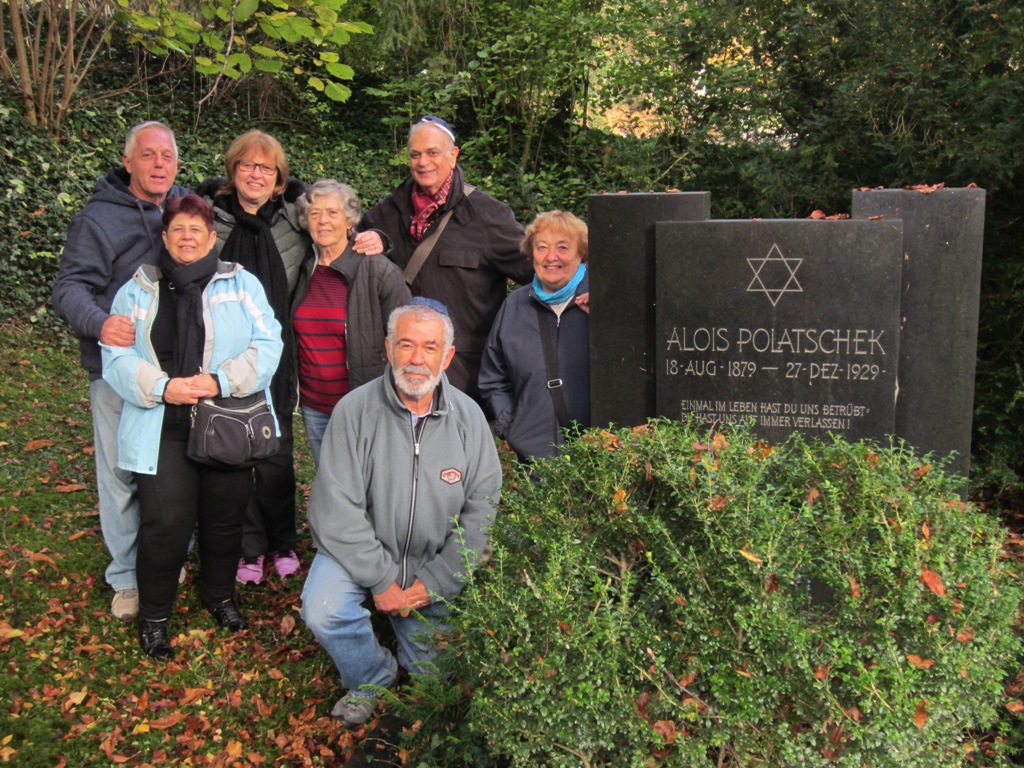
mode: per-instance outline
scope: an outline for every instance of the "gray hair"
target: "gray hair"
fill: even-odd
[[[407,146],[410,144],[415,133],[426,127],[432,127],[440,131],[443,135],[443,139],[445,150],[448,154],[455,148],[456,144],[450,132],[443,127],[433,122],[422,120],[411,125],[408,133],[407,142]]]
[[[349,228],[355,228],[361,219],[362,211],[362,206],[354,191],[347,185],[332,179],[319,179],[304,194],[299,196],[295,203],[300,225],[308,230],[308,210],[317,198],[331,196],[336,196],[339,200],[341,209],[346,218]]]
[[[178,157],[178,150],[175,135],[172,129],[163,123],[158,121],[147,121],[133,126],[126,135],[124,150],[125,156],[130,156],[134,150],[139,134],[143,131],[150,128],[158,128],[166,132],[170,138],[174,151],[176,157]]]
[[[399,320],[403,317],[410,314],[421,320],[431,321],[441,319],[444,325],[444,347],[442,356],[447,355],[448,351],[454,344],[454,326],[446,310],[442,311],[426,303],[417,303],[423,299],[414,299],[412,303],[405,304],[394,309],[389,316],[387,327],[387,336],[389,345],[394,348],[397,341],[397,328]],[[437,301],[431,303],[443,308]]]

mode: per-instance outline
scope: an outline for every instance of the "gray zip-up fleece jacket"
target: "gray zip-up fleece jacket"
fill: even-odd
[[[453,598],[462,590],[468,568],[477,562],[485,547],[488,531],[494,520],[500,491],[501,470],[494,440],[482,411],[467,395],[451,387],[443,375],[432,411],[413,426],[410,411],[403,405],[394,388],[390,363],[384,375],[349,393],[336,406],[324,438],[319,470],[313,485],[307,515],[313,539],[320,552],[333,558],[361,585],[377,595],[396,582],[405,590],[419,577],[433,597]]]
[[[162,247],[162,208],[152,203],[136,198],[129,190],[130,176],[124,167],[118,167],[97,180],[89,203],[72,219],[52,292],[52,302],[55,313],[67,322],[79,337],[81,366],[89,373],[90,380],[101,378],[102,366],[98,339],[116,293],[134,274],[142,264],[155,264]],[[188,189],[173,184],[167,199],[190,193]]]

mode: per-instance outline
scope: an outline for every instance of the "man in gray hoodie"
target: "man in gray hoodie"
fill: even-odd
[[[446,628],[447,603],[462,590],[468,571],[482,556],[500,492],[501,470],[493,436],[477,403],[450,385],[444,373],[454,355],[452,322],[442,304],[419,296],[390,314],[386,344],[388,363],[384,375],[348,393],[335,407],[325,434],[318,473],[311,492],[307,516],[317,550],[302,595],[302,618],[335,662],[348,693],[337,702],[331,714],[349,727],[362,726],[374,712],[378,696],[370,686],[391,687],[398,679],[396,656],[377,642],[365,602],[389,618],[397,637],[398,662],[412,673],[429,673],[436,651],[431,635]]]
[[[81,364],[88,374],[94,437],[94,452],[100,521],[105,543],[112,558],[104,577],[115,592],[110,611],[117,618],[133,618],[138,610],[135,564],[139,509],[132,473],[117,468],[117,433],[123,401],[103,379],[99,342],[117,346],[129,346],[135,342],[132,320],[108,313],[115,294],[142,263],[155,264],[162,246],[162,210],[167,198],[186,194],[190,191],[174,184],[179,156],[173,131],[162,123],[152,121],[138,124],[127,133],[122,164],[97,181],[89,202],[72,220],[51,295],[54,312],[68,323],[79,337]]]

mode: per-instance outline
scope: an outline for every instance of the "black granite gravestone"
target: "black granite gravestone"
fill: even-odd
[[[703,422],[754,422],[756,432],[772,442],[785,440],[794,431],[821,437],[830,432],[852,438],[881,437],[893,433],[899,353],[900,285],[902,234],[899,221],[722,221],[657,224],[656,413],[677,419],[695,415]]]
[[[655,413],[654,368],[655,241],[654,224],[659,221],[704,221],[710,216],[710,194],[706,192],[593,195],[588,202],[589,267],[591,300],[590,332],[591,336],[591,411],[593,425],[617,424],[621,426],[642,424]]]
[[[969,466],[984,224],[985,190],[969,189],[854,191],[852,211],[853,219],[901,219],[904,233],[904,258],[901,294],[902,327],[895,432],[916,449],[943,457],[954,451],[958,454],[951,468],[966,477]]]

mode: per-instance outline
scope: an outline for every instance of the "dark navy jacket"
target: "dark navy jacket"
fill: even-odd
[[[427,232],[428,237],[437,227],[444,214],[451,209],[453,215],[411,286],[412,294],[432,298],[446,305],[454,326],[456,355],[446,373],[452,384],[479,401],[476,385],[482,351],[496,315],[507,293],[507,279],[523,285],[533,279],[532,261],[518,250],[524,233],[509,206],[478,189],[466,197],[461,168],[455,167],[450,195],[444,206],[435,213]],[[409,233],[413,212],[411,200],[413,181],[410,177],[390,195],[364,214],[359,230],[377,229],[387,235],[393,245],[389,257],[402,271],[406,268],[418,244]]]
[[[80,340],[81,363],[91,380],[101,378],[101,354],[98,340],[116,294],[142,264],[155,264],[162,247],[162,208],[152,203],[136,198],[129,190],[130,176],[122,166],[97,179],[90,201],[71,221],[56,280],[52,288],[52,302],[55,313],[71,325]],[[167,199],[190,193],[187,188],[172,185]]]
[[[544,331],[551,336],[558,361],[558,374],[563,382],[562,391],[569,417],[583,428],[590,427],[589,315],[572,302],[565,308],[560,318],[535,297],[532,286],[524,286],[510,295],[501,307],[484,351],[479,380],[481,394],[496,421],[495,426],[498,436],[507,440],[520,458],[547,458],[557,453],[555,446],[564,443],[564,436],[558,425],[551,393],[547,385],[549,379],[540,337],[538,305],[544,307]],[[589,292],[589,275],[584,277],[576,291],[576,296]]]

